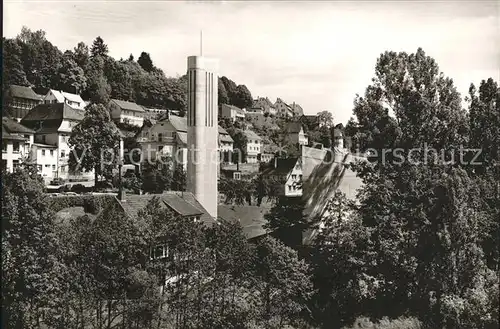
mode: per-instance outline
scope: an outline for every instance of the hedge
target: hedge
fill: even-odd
[[[85,212],[85,213],[98,214],[107,205],[112,204],[117,202],[114,195],[78,195],[74,196],[60,196],[48,198],[49,206],[53,211],[58,212],[66,208],[75,207],[83,207]]]

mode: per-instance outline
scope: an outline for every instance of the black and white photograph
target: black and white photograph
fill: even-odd
[[[325,1],[38,0],[4,0],[3,7],[2,72],[2,192],[1,241],[2,329],[499,329],[500,303],[500,8],[499,0]]]

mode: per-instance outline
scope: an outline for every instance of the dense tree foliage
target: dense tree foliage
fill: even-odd
[[[89,171],[94,170],[96,185],[99,180],[99,176],[104,177],[108,179],[112,177],[112,171],[116,166],[118,159],[119,152],[120,134],[118,129],[113,121],[111,120],[109,111],[102,104],[91,104],[86,108],[85,115],[82,121],[73,128],[68,144],[72,147],[74,151],[70,153],[69,162],[71,171]]]

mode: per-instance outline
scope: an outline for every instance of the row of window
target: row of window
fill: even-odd
[[[289,192],[301,190],[299,187],[298,189],[296,185],[288,185],[288,190]]]
[[[65,150],[62,150],[60,156],[62,158],[66,157],[66,155]],[[46,156],[46,151],[47,150],[43,149],[41,151],[42,156]],[[54,150],[49,150],[50,154],[50,156],[54,156]]]
[[[56,165],[45,164],[45,168],[48,169],[50,169],[52,166],[52,170],[55,171],[56,169]],[[42,167],[43,169],[42,165],[37,165],[37,168],[38,172],[42,172]]]

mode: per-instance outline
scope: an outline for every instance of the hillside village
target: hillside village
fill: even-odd
[[[353,328],[379,321],[376,328],[430,328],[489,329],[498,326],[495,297],[498,292],[498,195],[493,195],[498,154],[493,147],[500,122],[493,109],[498,109],[498,84],[492,79],[482,81],[478,92],[471,86],[470,116],[465,114],[450,81],[437,74],[437,64],[419,48],[415,54],[385,52],[377,62],[376,75],[403,64],[403,71],[382,80],[384,96],[376,84],[368,86],[365,97],[356,96],[352,119],[344,127],[327,110],[314,114],[293,100],[252,95],[246,86],[217,75],[216,62],[202,56],[188,56],[187,75],[169,78],[144,51],[139,58],[111,59],[105,42],[98,36],[90,48],[81,42],[74,49],[62,52],[45,38],[45,33],[24,28],[16,39],[4,39],[5,64],[2,106],[2,178],[5,188],[3,203],[9,228],[4,235],[9,301],[3,327],[92,328],[281,328]],[[414,165],[410,147],[423,140],[452,153],[460,142],[472,148],[484,145],[484,166],[471,169],[469,153],[466,164],[457,164],[435,156],[433,165]],[[404,148],[409,163],[395,164],[396,155],[373,155],[373,151],[396,148]],[[395,120],[384,105],[390,102],[401,103]],[[105,164],[102,148],[118,152]],[[81,167],[75,166],[87,150],[90,154]],[[399,89],[385,79],[404,80]],[[406,70],[415,76],[429,74],[424,80],[409,78]],[[439,99],[420,91],[433,90],[440,95]],[[29,287],[21,295],[15,292],[19,285]],[[413,157],[423,161],[427,155],[419,153]],[[216,162],[206,161],[215,150]],[[18,236],[31,237],[20,242]]]

